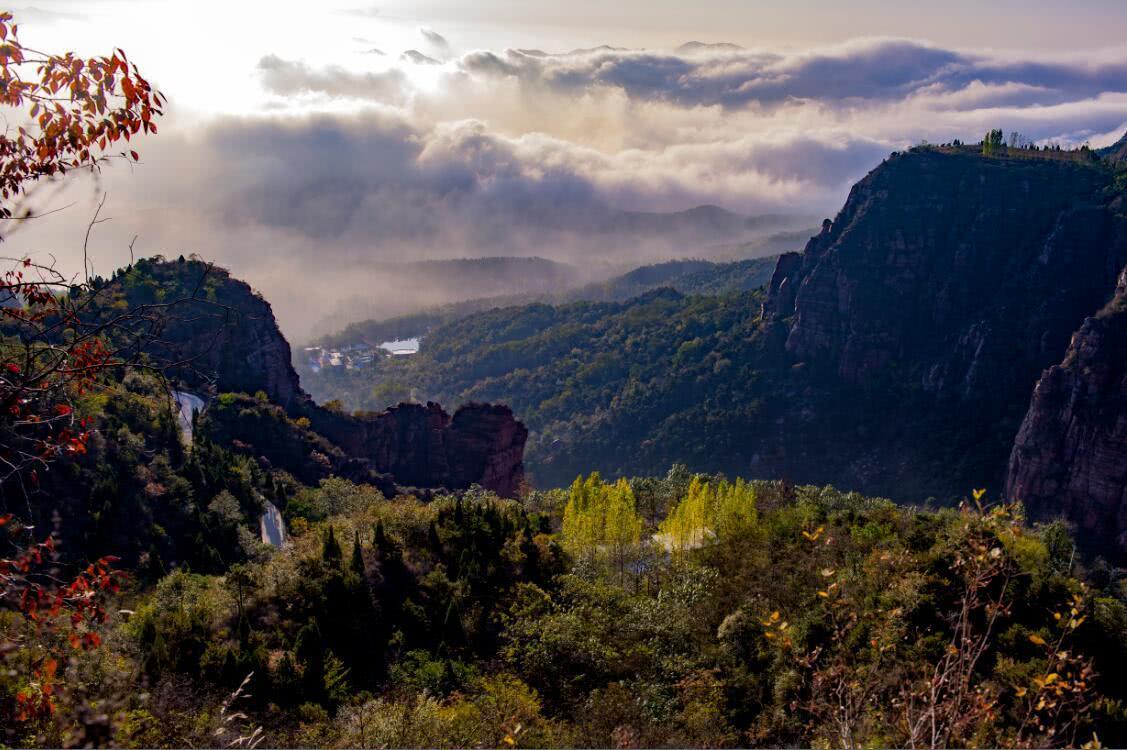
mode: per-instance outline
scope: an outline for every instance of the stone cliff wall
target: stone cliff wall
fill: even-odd
[[[1031,405],[1017,436],[1010,459],[1006,488],[1007,496],[1023,501],[1034,517],[1050,518],[1062,515],[1076,525],[1083,543],[1120,555],[1127,553],[1127,270],[1121,275],[1115,297],[1101,312],[1087,319],[1075,334],[1062,362],[1045,370],[1036,386]]]
[[[451,417],[437,403],[419,404],[402,404],[377,414],[351,416],[332,413],[318,407],[306,408],[314,429],[344,450],[347,455],[366,460],[376,472],[390,475],[400,485],[423,488],[462,488],[478,484],[503,496],[516,496],[524,478],[523,451],[529,433],[506,406],[473,403],[464,405]]]
[[[924,152],[893,157],[855,186],[840,215],[809,243],[800,258],[783,257],[763,311],[773,318],[790,318],[786,349],[794,357],[854,383],[893,371],[895,379],[930,392],[964,398],[1025,399],[1038,372],[1058,358],[1084,317],[1104,303],[1127,256],[1127,248],[1115,244],[1112,223],[1101,194],[1107,178],[1098,169],[1066,162],[989,159],[967,154]]]
[[[922,150],[892,157],[855,186],[840,214],[807,244],[804,253],[782,255],[762,306],[765,337],[795,372],[810,373],[808,382],[787,374],[788,398],[802,405],[779,414],[779,432],[760,449],[768,457],[776,445],[786,449],[786,459],[767,467],[802,481],[822,481],[905,500],[958,497],[977,485],[1002,490],[1011,452],[1039,374],[1062,358],[1075,331],[1110,299],[1127,258],[1122,199],[1114,198],[1111,170],[1104,165],[1037,159],[985,158],[975,154]],[[1090,459],[1048,447],[1056,438],[1036,434],[1061,429],[1044,416],[1028,418],[1022,431],[1027,450],[1051,454],[1053,459],[1023,463],[1009,487],[1040,499],[1030,504],[1043,516],[1088,517],[1079,494],[1054,510],[1053,490],[1071,481],[1121,486],[1113,462],[1095,452]],[[1111,489],[1092,505],[1120,506]],[[1101,408],[1105,416],[1121,407],[1110,401]],[[1110,438],[1101,450],[1116,451]],[[1087,324],[1087,335],[1095,336],[1095,324]]]

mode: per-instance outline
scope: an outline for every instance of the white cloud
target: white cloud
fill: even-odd
[[[673,52],[597,48],[556,55],[531,50],[475,51],[441,61],[418,52],[412,62],[359,54],[355,66],[317,67],[276,54],[259,59],[256,75],[281,112],[208,120],[190,132],[171,127],[141,145],[145,163],[134,174],[112,169],[104,175],[116,221],[100,229],[98,243],[116,263],[131,234],[141,233],[140,252],[198,252],[232,266],[269,294],[284,320],[300,332],[303,296],[311,289],[360,291],[375,283],[366,268],[377,261],[498,254],[544,255],[559,258],[639,260],[704,252],[675,238],[642,246],[616,243],[599,232],[616,210],[679,210],[710,202],[746,214],[788,211],[832,216],[851,185],[889,152],[919,141],[976,140],[989,128],[1002,127],[1041,140],[1111,142],[1127,127],[1127,54],[1091,54],[1087,60],[1038,60],[967,53],[906,40],[870,39],[789,54],[724,46],[696,46]],[[10,249],[63,251],[56,235],[27,232]],[[426,50],[448,58],[449,43],[428,29]],[[84,216],[77,210],[70,231],[77,237]]]

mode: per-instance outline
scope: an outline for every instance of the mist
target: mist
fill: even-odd
[[[771,235],[802,232],[835,213],[852,184],[891,152],[922,141],[977,140],[991,127],[1015,130],[1040,143],[1111,143],[1127,125],[1127,63],[1118,52],[1094,52],[1085,60],[965,52],[906,39],[864,39],[789,52],[697,43],[670,50],[599,47],[557,54],[528,49],[458,50],[439,29],[423,29],[417,37],[420,59],[389,48],[386,54],[358,54],[350,64],[317,65],[283,49],[261,56],[249,72],[263,97],[261,106],[242,114],[201,115],[173,104],[159,136],[136,142],[143,163],[132,167],[113,161],[97,174],[75,175],[31,198],[38,211],[59,211],[9,232],[7,254],[57,258],[60,267],[77,274],[87,254],[96,272],[108,273],[134,256],[196,254],[229,268],[269,298],[284,330],[295,344],[354,320],[403,314],[441,303],[588,283],[644,263],[687,257],[727,260],[763,255]],[[521,264],[489,277],[457,264],[435,265],[423,261],[497,257],[542,258],[553,265]],[[87,226],[104,195],[103,220],[83,243]]]

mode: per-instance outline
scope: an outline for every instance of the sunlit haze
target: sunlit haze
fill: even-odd
[[[709,255],[709,248],[619,243],[593,236],[589,228],[617,210],[678,211],[709,203],[746,215],[794,214],[799,225],[834,213],[851,185],[892,151],[921,141],[976,140],[993,126],[1019,132],[1038,143],[1107,145],[1121,135],[1127,122],[1127,5],[1109,0],[969,3],[771,1],[510,3],[499,0],[351,3],[48,0],[13,10],[29,47],[100,54],[121,46],[171,101],[159,136],[142,143],[141,164],[106,168],[97,180],[73,180],[40,208],[66,207],[51,223],[26,227],[9,237],[9,253],[53,254],[65,268],[80,267],[83,231],[103,193],[107,203],[90,248],[97,269],[109,270],[127,260],[131,237],[138,255],[196,253],[235,270],[271,298],[285,330],[299,340],[317,327],[301,297],[329,294],[342,299],[405,293],[381,287],[377,263],[493,255],[535,255],[582,263],[596,276],[640,260]]]

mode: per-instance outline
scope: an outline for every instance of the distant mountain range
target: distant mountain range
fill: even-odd
[[[316,336],[328,335],[360,320],[382,320],[417,313],[434,307],[475,299],[499,297],[529,301],[590,284],[604,282],[641,265],[689,257],[720,261],[760,258],[799,248],[816,229],[818,220],[809,216],[773,214],[751,217],[710,205],[671,213],[616,211],[585,218],[546,216],[543,221],[566,233],[567,240],[558,246],[545,246],[540,257],[502,256],[415,261],[354,263],[349,269],[350,280],[369,279],[365,293],[347,295],[336,302],[314,326]]]
[[[376,348],[381,342],[420,337],[440,326],[482,311],[538,303],[562,304],[579,301],[624,301],[659,287],[668,287],[685,294],[713,294],[756,289],[768,283],[778,256],[771,256],[727,263],[688,259],[645,265],[607,280],[575,286],[559,285],[545,291],[481,297],[437,306],[406,315],[350,323],[340,331],[319,338],[312,343],[322,346],[335,347],[361,344]],[[546,275],[566,276],[570,267],[538,259],[477,259],[461,262],[472,268],[474,274],[498,261],[535,261],[528,266],[534,268],[545,263]],[[799,242],[787,234],[786,247],[795,247]],[[443,268],[446,262],[435,262]]]

